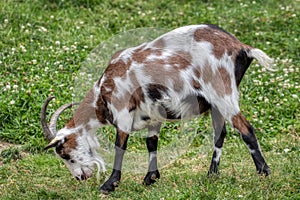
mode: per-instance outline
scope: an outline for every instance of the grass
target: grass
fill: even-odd
[[[17,2],[4,0],[0,2],[0,122],[0,141],[18,145],[1,151],[0,186],[0,195],[2,199],[96,199],[100,198],[115,199],[280,199],[300,199],[299,168],[300,164],[299,63],[299,1],[288,0],[283,2],[273,0],[263,1],[169,1],[129,1],[119,0],[111,1],[82,0],[78,1],[38,0],[26,0]],[[125,172],[119,189],[108,197],[100,195],[98,190],[99,186],[109,174],[110,170],[98,181],[95,177],[85,182],[78,182],[72,178],[65,166],[53,154],[41,151],[46,144],[39,122],[39,114],[42,103],[48,96],[53,95],[57,98],[50,108],[50,114],[60,105],[76,99],[75,83],[90,52],[100,44],[125,31],[146,27],[163,28],[167,31],[187,24],[211,23],[217,24],[244,42],[261,49],[276,60],[276,67],[280,70],[275,73],[267,72],[254,62],[241,83],[241,109],[257,130],[257,135],[266,158],[273,172],[270,177],[264,178],[256,175],[254,165],[246,148],[236,133],[230,129],[221,161],[220,176],[211,178],[206,177],[212,152],[210,120],[207,115],[191,122],[188,130],[197,134],[187,152],[171,164],[161,169],[162,179],[152,187],[146,188],[140,184],[144,173]],[[182,124],[170,124],[164,125],[161,135],[160,148],[164,147],[170,140],[182,130]],[[139,137],[133,137],[129,144],[129,151],[138,151],[145,146]],[[110,51],[100,47],[101,54],[109,55]],[[67,114],[62,116],[60,126],[69,118]],[[105,129],[103,133],[110,134],[114,129]]]

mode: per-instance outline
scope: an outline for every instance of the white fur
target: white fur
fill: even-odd
[[[222,149],[220,148],[215,147],[214,150],[216,153],[216,157],[214,159],[215,162],[219,162],[220,160],[221,155],[222,153]]]

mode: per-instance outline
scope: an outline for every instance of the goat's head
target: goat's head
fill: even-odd
[[[52,115],[49,126],[46,121],[46,110],[49,103],[54,97],[49,97],[44,103],[41,112],[41,122],[43,131],[46,138],[50,143],[44,149],[55,148],[55,152],[64,162],[70,171],[73,176],[78,180],[85,180],[92,176],[92,175],[96,165],[98,169],[98,173],[101,170],[105,170],[104,160],[97,154],[96,150],[99,146],[96,136],[93,134],[88,134],[90,127],[79,126],[75,126],[73,117],[66,126],[58,131],[56,129],[56,123],[59,116],[63,111],[79,103],[72,103],[66,104],[62,106]]]

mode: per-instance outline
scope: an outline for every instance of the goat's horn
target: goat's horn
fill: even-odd
[[[46,119],[46,110],[49,103],[54,97],[55,96],[50,96],[52,97],[48,97],[44,103],[41,110],[41,121],[42,129],[47,140],[50,142],[55,136],[50,130],[47,124]]]
[[[50,125],[48,127],[46,120],[46,110],[49,103],[54,97],[55,96],[50,96],[52,97],[48,97],[44,103],[41,110],[41,122],[43,131],[45,136],[48,141],[52,141],[52,139],[54,139],[56,135],[56,123],[59,116],[64,110],[75,105],[79,103],[72,103],[66,104],[60,107],[52,116],[50,121]]]
[[[55,137],[57,132],[56,130],[56,126],[57,120],[61,113],[68,108],[72,107],[72,106],[80,104],[77,102],[73,102],[71,103],[70,103],[63,105],[55,111],[56,112],[52,115],[49,126],[50,131],[54,134]]]

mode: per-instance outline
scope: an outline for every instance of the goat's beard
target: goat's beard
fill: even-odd
[[[92,161],[97,167],[97,173],[96,175],[98,181],[100,178],[100,172],[105,172],[106,170],[105,163],[103,159],[96,153],[95,155],[96,155],[93,161]]]

